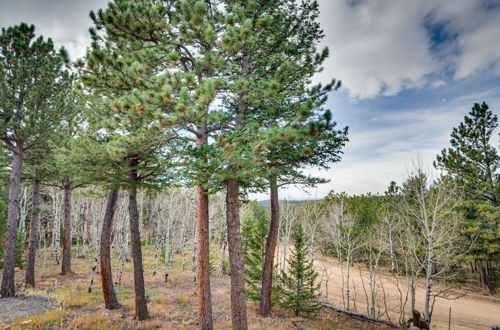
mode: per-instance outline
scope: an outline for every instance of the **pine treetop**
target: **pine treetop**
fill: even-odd
[[[52,135],[59,125],[61,118],[65,116],[64,92],[70,83],[70,74],[67,69],[68,57],[64,48],[56,50],[51,39],[46,40],[42,37],[35,38],[35,26],[24,23],[2,30],[0,37],[0,135],[7,148],[14,152],[30,149],[42,140]]]

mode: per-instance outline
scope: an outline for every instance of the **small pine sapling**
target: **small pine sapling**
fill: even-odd
[[[287,270],[280,275],[281,288],[279,305],[284,308],[292,310],[296,316],[302,315],[308,317],[315,315],[321,307],[318,301],[319,296],[320,284],[317,282],[318,274],[314,269],[313,260],[309,259],[309,246],[307,238],[302,226],[298,226],[292,235],[294,242],[294,247],[290,254],[290,256],[287,260],[288,265]]]
[[[250,212],[244,216],[242,227],[243,249],[245,268],[245,280],[247,284],[246,291],[247,298],[254,301],[259,301],[260,299],[261,284],[263,265],[265,253],[265,243],[269,228],[268,217],[262,206],[256,203],[251,204],[249,204]]]

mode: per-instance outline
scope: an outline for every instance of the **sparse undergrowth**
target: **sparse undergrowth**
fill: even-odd
[[[149,299],[148,307],[151,319],[141,322],[133,320],[134,310],[133,275],[131,263],[126,263],[121,285],[116,286],[118,299],[123,307],[117,310],[109,311],[104,308],[99,275],[97,273],[92,292],[87,293],[90,265],[88,260],[74,258],[74,274],[64,277],[60,276],[56,265],[48,267],[45,275],[37,277],[37,289],[26,289],[20,293],[26,296],[46,297],[54,302],[53,309],[45,313],[18,318],[0,323],[0,328],[11,329],[148,329],[156,328],[167,329],[196,329],[197,317],[197,298],[195,290],[194,275],[190,271],[182,272],[176,265],[179,261],[175,260],[168,283],[163,283],[163,274],[151,275],[150,267],[146,267],[146,286]],[[249,329],[303,329],[383,329],[377,325],[370,324],[323,310],[316,318],[308,319],[292,316],[289,312],[275,308],[272,318],[262,318],[258,316],[258,306],[248,301]],[[229,289],[229,276],[218,274],[221,270],[217,270],[217,275],[212,277],[213,313],[215,329],[227,329],[231,327]],[[145,249],[145,265],[151,265],[152,253],[149,249]],[[19,271],[16,275],[21,279],[23,274]]]

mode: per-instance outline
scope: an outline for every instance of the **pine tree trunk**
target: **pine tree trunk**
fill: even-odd
[[[118,189],[113,189],[109,191],[106,209],[103,222],[103,227],[101,232],[100,251],[100,266],[103,295],[106,309],[117,309],[121,307],[120,303],[118,302],[114,288],[112,277],[112,272],[110,252],[111,239],[110,239],[113,220],[116,208],[118,196]]]
[[[14,296],[15,292],[14,278],[15,258],[16,242],[19,214],[20,183],[21,177],[22,165],[24,156],[22,146],[15,152],[13,152],[12,166],[12,170],[9,185],[9,197],[8,204],[7,227],[5,247],[5,252],[1,290],[0,294],[3,297],[10,297]]]
[[[279,206],[278,189],[276,176],[273,176],[270,180],[270,193],[271,217],[270,228],[266,243],[265,257],[263,269],[260,306],[260,315],[266,317],[270,316],[271,310],[271,305],[272,285],[274,265],[274,259],[279,229]]]
[[[196,190],[197,206],[196,227],[198,243],[197,246],[196,269],[196,278],[198,294],[199,320],[200,329],[208,330],[209,329],[213,329],[212,312],[210,283],[209,264],[209,197],[206,190],[201,186],[197,186]]]
[[[72,244],[71,239],[71,198],[72,200],[71,183],[69,182],[69,178],[66,178],[64,188],[64,197],[63,206],[64,214],[63,229],[62,252],[62,266],[61,275],[66,275],[71,273],[71,248]]]
[[[232,178],[227,180],[226,205],[226,215],[230,266],[231,278],[231,299],[232,327],[236,330],[243,330],[247,329],[247,321],[244,282],[244,265],[242,249],[242,240],[240,230],[239,203],[239,187],[240,183],[239,179]]]
[[[132,255],[134,270],[135,307],[135,318],[139,320],[144,320],[150,317],[147,310],[147,304],[145,292],[143,265],[139,227],[139,213],[137,203],[137,188],[135,185],[137,179],[137,175],[133,170],[131,173],[132,185],[129,190],[129,207],[128,205],[129,212],[130,230],[132,246]]]
[[[33,186],[31,217],[29,232],[29,238],[27,260],[26,268],[25,273],[25,284],[32,287],[35,287],[35,268],[36,250],[38,238],[37,236],[38,232],[39,220],[40,212],[39,214],[40,194],[40,181],[35,179]]]
[[[490,279],[488,272],[488,268],[485,261],[482,261],[480,268],[481,275],[481,279],[483,283],[489,291],[490,294],[495,295],[496,293],[496,291],[495,286]]]

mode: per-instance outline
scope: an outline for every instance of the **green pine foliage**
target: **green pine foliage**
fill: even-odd
[[[490,201],[494,205],[499,205],[498,196],[500,192],[500,173],[497,172],[500,167],[500,156],[496,147],[492,145],[492,139],[496,136],[495,131],[498,126],[498,119],[489,108],[487,104],[483,102],[482,104],[475,103],[468,115],[464,117],[464,121],[457,127],[453,128],[450,141],[451,147],[443,150],[437,157],[436,166],[446,170],[463,185],[469,198],[472,199],[478,199]]]
[[[496,136],[495,131],[498,126],[498,119],[485,102],[481,104],[475,103],[471,110],[458,127],[453,128],[450,141],[451,147],[441,151],[434,165],[439,168],[444,169],[463,189],[466,200],[463,206],[465,217],[465,229],[463,235],[472,246],[465,259],[474,263],[482,273],[481,277],[483,282],[493,294],[500,281],[500,229],[499,225],[500,185],[500,155],[497,148],[492,145]]]
[[[241,231],[243,242],[243,250],[245,266],[246,280],[246,294],[249,299],[256,301],[260,300],[260,295],[262,275],[263,265],[265,253],[266,239],[269,229],[269,217],[266,211],[261,205],[256,202],[251,202],[248,206],[250,211],[244,215]]]
[[[320,284],[317,282],[318,274],[314,269],[313,260],[309,259],[309,247],[307,242],[307,238],[302,226],[298,226],[291,235],[294,242],[294,247],[287,261],[288,265],[287,270],[280,275],[281,288],[279,305],[284,308],[292,310],[296,316],[301,315],[308,317],[313,316],[318,312],[321,307],[318,301],[320,292]]]
[[[22,233],[18,233],[16,241],[15,260],[15,267],[17,267],[21,269],[24,269],[25,264],[26,260],[24,254],[26,246],[25,245],[26,239],[26,235]]]
[[[68,110],[66,106],[66,91],[71,81],[71,75],[67,69],[68,58],[65,49],[56,50],[51,39],[46,40],[42,37],[35,38],[35,26],[22,23],[20,25],[2,29],[0,36],[0,131],[5,147],[16,153],[21,147],[25,150],[33,148],[41,141],[52,136],[58,129],[62,119]]]

